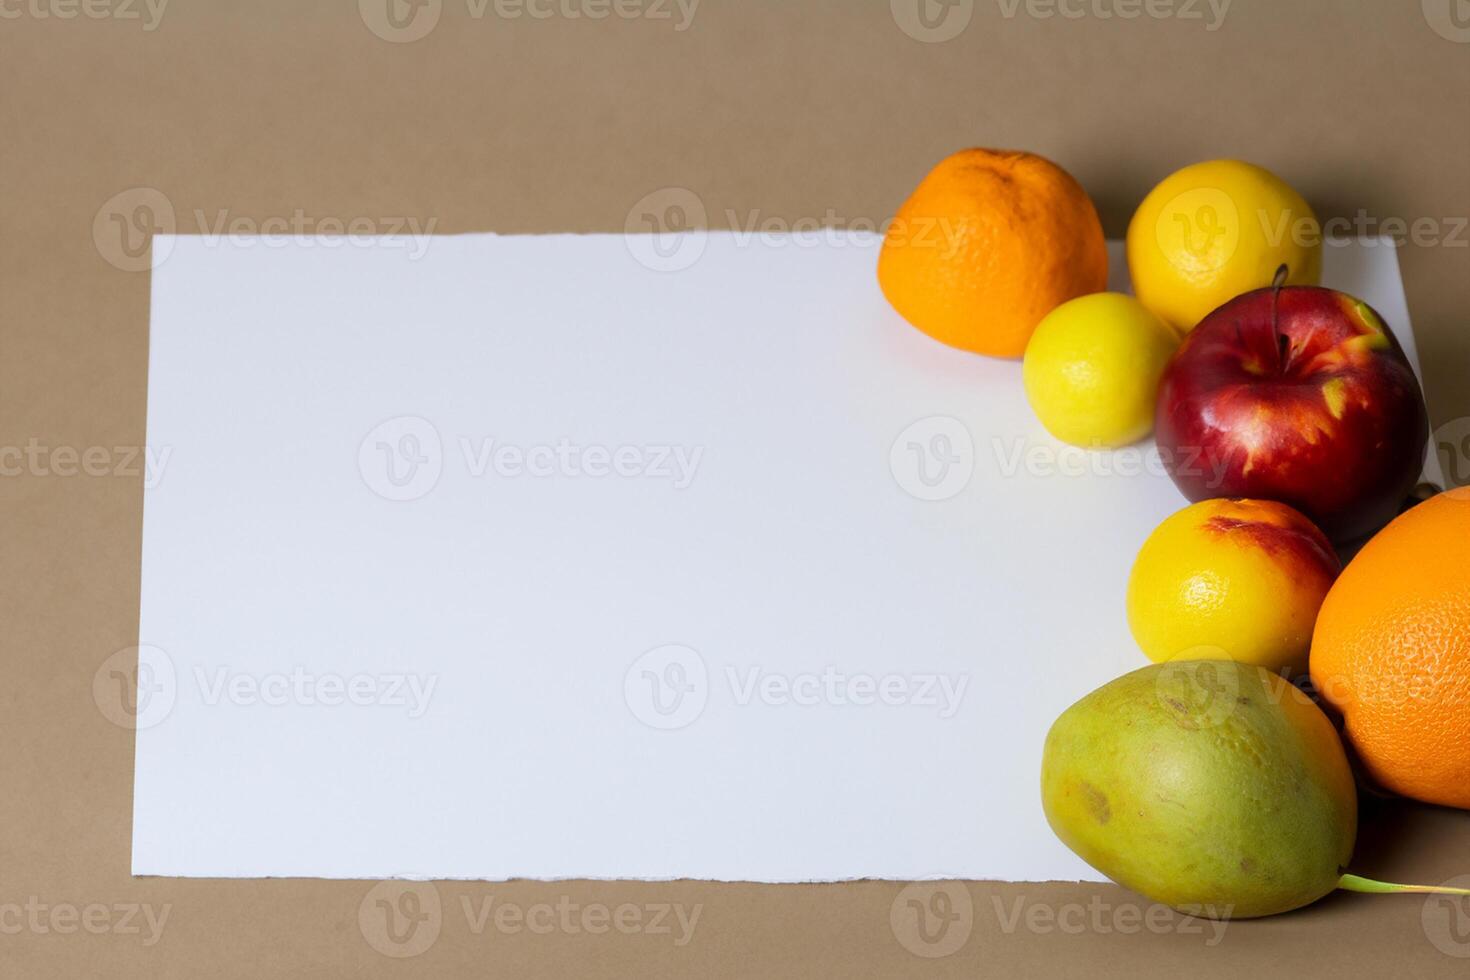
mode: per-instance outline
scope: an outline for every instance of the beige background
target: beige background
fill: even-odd
[[[430,0],[404,30],[429,33],[408,44],[393,37],[382,1],[211,3],[173,0],[159,16],[139,0],[6,0],[0,4],[0,446],[45,446],[51,464],[0,478],[5,685],[0,685],[0,969],[7,976],[1231,976],[1246,970],[1464,976],[1470,937],[1458,944],[1442,909],[1413,898],[1334,897],[1302,913],[1234,925],[1212,946],[1210,928],[1177,918],[1141,919],[1145,904],[1117,887],[993,884],[954,886],[954,920],[935,945],[914,938],[908,900],[935,901],[891,882],[797,887],[668,883],[438,884],[438,921],[425,920],[407,948],[383,941],[369,882],[135,880],[128,875],[132,733],[108,721],[92,695],[94,674],[109,655],[136,642],[141,478],[126,456],[144,437],[148,275],[128,271],[112,214],[132,216],[132,187],[171,208],[178,231],[210,230],[220,212],[250,228],[300,211],[310,232],[318,219],[435,222],[435,231],[622,230],[634,202],[667,186],[698,194],[713,225],[808,218],[841,225],[882,221],[938,157],[973,144],[1046,153],[1076,173],[1118,236],[1139,197],[1165,172],[1194,159],[1237,154],[1276,169],[1327,215],[1432,221],[1441,243],[1406,247],[1401,254],[1436,424],[1470,414],[1470,22],[1451,20],[1449,0],[1235,0],[1211,31],[1215,15],[1203,0],[1153,1],[1176,15],[1105,18],[1130,0],[1065,0],[1082,17],[1037,16],[1055,8],[1044,1],[976,0],[954,6],[942,42],[918,41],[910,2],[703,0],[684,31],[673,16],[538,19],[493,1],[478,18],[466,0]],[[1437,882],[1470,872],[1470,818],[1403,804],[1369,804],[1356,868],[1364,873]],[[673,934],[546,934],[489,925],[479,935],[460,900],[702,905],[691,942],[676,947]],[[26,904],[109,907],[92,913],[99,936],[24,921]],[[123,931],[129,903],[169,912],[160,940]],[[69,475],[61,448],[99,447],[101,476]],[[555,0],[576,10],[597,9],[598,0]],[[439,936],[414,958],[388,957]]]

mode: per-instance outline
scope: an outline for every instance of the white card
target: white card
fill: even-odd
[[[690,878],[779,881],[897,878],[1097,879],[1046,827],[1037,789],[1042,739],[1054,717],[1084,693],[1144,663],[1125,625],[1124,583],[1137,548],[1158,521],[1184,504],[1147,444],[1107,454],[1071,449],[1048,437],[1025,402],[1018,365],[947,349],[902,322],[878,292],[871,235],[797,239],[703,232],[677,238],[437,236],[422,251],[391,240],[164,238],[155,247],[147,427],[156,466],[145,493],[133,871],[136,875],[503,878]],[[1326,282],[1367,298],[1413,350],[1394,252],[1372,243],[1327,249]],[[1127,279],[1114,246],[1115,288]]]

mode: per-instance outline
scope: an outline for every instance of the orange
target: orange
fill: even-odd
[[[1372,777],[1384,787],[1420,801],[1470,809],[1470,561],[1464,551],[1470,540],[1470,488],[1442,493],[1402,514],[1379,533],[1354,557],[1327,595],[1315,627],[1310,656],[1311,678],[1324,700],[1342,713],[1346,737]]]
[[[898,313],[919,330],[950,346],[995,357],[1020,358],[1039,321],[1062,302],[1106,289],[1108,261],[1102,227],[1091,199],[1072,176],[1049,160],[1026,152],[968,149],[940,161],[902,206],[887,230],[878,263],[878,279],[884,294]]]

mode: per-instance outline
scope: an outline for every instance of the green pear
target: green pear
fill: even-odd
[[[1441,891],[1437,889],[1379,883],[1343,874],[1354,848],[1358,805],[1351,770],[1337,733],[1325,715],[1294,686],[1263,668],[1229,661],[1202,660],[1155,664],[1125,675],[1086,696],[1059,716],[1046,738],[1042,767],[1042,797],[1047,820],[1060,839],[1089,864],[1122,886],[1184,912],[1218,918],[1247,918],[1284,912],[1308,904],[1339,887],[1359,891]]]

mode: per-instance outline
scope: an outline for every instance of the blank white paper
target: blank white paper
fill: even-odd
[[[469,235],[428,239],[420,250],[398,241],[173,237],[155,242],[147,429],[151,454],[163,460],[145,488],[133,873],[184,876],[659,878],[784,881],[896,878],[1098,879],[1046,827],[1037,789],[1042,740],[1053,718],[1084,693],[1144,663],[1124,620],[1124,583],[1137,548],[1159,520],[1186,503],[1159,469],[1150,444],[1094,454],[1056,443],[1033,418],[1017,365],[947,349],[902,322],[877,290],[873,236],[805,238],[697,232],[685,237]],[[1366,298],[1413,349],[1393,250],[1369,243],[1327,249],[1326,282]],[[1115,289],[1126,285],[1120,248],[1113,247]]]

